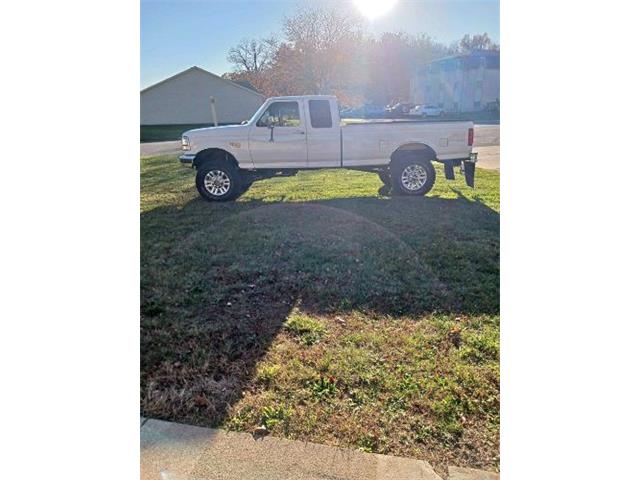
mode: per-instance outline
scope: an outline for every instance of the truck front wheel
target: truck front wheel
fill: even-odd
[[[392,163],[391,170],[391,177],[393,184],[393,192],[397,194],[408,195],[424,195],[431,190],[435,182],[436,173],[432,163],[428,160],[417,158],[404,158]]]
[[[236,199],[242,192],[242,180],[237,168],[231,166],[226,162],[219,162],[215,161],[206,163],[199,167],[196,176],[196,187],[202,198],[208,201],[226,201]]]

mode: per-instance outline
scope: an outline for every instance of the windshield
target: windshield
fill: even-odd
[[[264,102],[256,111],[253,115],[247,122],[247,123],[251,124],[255,124],[258,118],[258,114],[262,109],[263,105],[264,107]]]

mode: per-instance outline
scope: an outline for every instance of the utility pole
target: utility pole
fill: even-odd
[[[218,121],[215,103],[215,99],[214,97],[210,97],[211,109],[213,122],[216,127],[218,126]]]

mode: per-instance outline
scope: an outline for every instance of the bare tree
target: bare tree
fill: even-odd
[[[490,38],[487,33],[482,34],[476,34],[472,36],[466,33],[463,38],[458,42],[457,46],[457,50],[462,53],[466,53],[470,52],[474,50],[494,50],[499,49],[499,45],[493,42]]]
[[[278,46],[278,40],[274,37],[260,39],[244,39],[237,45],[229,50],[227,60],[234,65],[236,72],[260,73],[270,67],[273,63]]]
[[[341,86],[350,82],[352,71],[349,67],[354,55],[362,42],[363,30],[361,17],[357,16],[352,10],[332,8],[322,6],[298,11],[294,16],[285,18],[283,28],[286,40],[297,62],[302,68],[298,73],[298,80],[305,93],[335,93]]]

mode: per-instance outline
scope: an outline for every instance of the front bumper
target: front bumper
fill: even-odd
[[[194,160],[196,155],[194,154],[183,154],[179,156],[179,160],[182,164],[190,166],[192,166]]]

